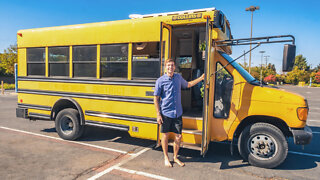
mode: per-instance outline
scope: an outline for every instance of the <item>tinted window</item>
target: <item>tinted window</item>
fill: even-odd
[[[158,42],[145,42],[141,43],[133,43],[133,48],[132,53],[133,58],[132,61],[132,77],[141,78],[158,78],[160,75],[160,43]]]
[[[27,75],[39,75],[44,76],[45,74],[45,48],[27,48]]]
[[[69,76],[69,47],[50,47],[48,48],[49,56],[48,54],[49,60],[49,75],[52,76]]]
[[[97,54],[97,50],[96,46],[73,46],[73,73],[74,77],[96,77],[96,64]]]
[[[218,71],[215,76],[215,83],[214,102],[214,117],[221,118],[227,118],[229,115],[231,102],[231,98],[233,86],[233,78],[229,72],[219,63],[217,63],[216,67],[216,71]]]
[[[111,44],[109,45],[101,45],[100,54],[100,59],[101,63],[100,64],[101,69],[100,72],[101,77],[127,77],[128,61],[128,45],[126,44]]]

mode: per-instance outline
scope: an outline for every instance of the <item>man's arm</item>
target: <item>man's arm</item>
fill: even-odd
[[[157,116],[157,121],[159,125],[160,123],[160,126],[163,122],[162,117],[160,111],[160,105],[159,107],[160,101],[160,97],[158,96],[154,96],[154,102],[156,110]]]
[[[192,87],[197,84],[204,79],[204,74],[201,74],[203,75],[198,78],[192,81],[188,82],[188,88]]]

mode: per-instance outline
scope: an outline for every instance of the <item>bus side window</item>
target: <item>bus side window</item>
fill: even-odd
[[[97,50],[97,46],[95,45],[91,45],[89,46],[75,46],[71,47],[73,48],[73,73],[74,77],[96,77],[96,68]]]
[[[216,68],[216,70],[223,68],[223,69],[216,73],[215,83],[214,102],[214,117],[219,118],[228,118],[230,109],[231,102],[231,98],[233,86],[233,78],[231,74],[219,63],[217,63]]]
[[[49,56],[48,54],[49,62],[49,76],[69,76],[69,47],[49,47],[48,50]]]
[[[27,48],[27,75],[34,75],[45,76],[45,48]]]
[[[100,73],[101,77],[121,77],[125,78],[127,77],[128,57],[128,44],[109,44],[107,45],[101,45],[100,48],[100,62],[101,60],[100,67]]]
[[[148,79],[152,78],[157,79],[160,75],[160,59],[159,55],[160,49],[160,43],[158,42],[143,42],[139,43],[133,43],[132,56],[133,56],[132,61],[132,77],[135,78],[144,79],[142,78]]]

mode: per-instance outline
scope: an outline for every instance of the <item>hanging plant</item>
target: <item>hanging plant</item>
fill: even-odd
[[[206,50],[206,42],[205,41],[201,42],[200,40],[199,45],[199,51],[201,52]]]
[[[204,83],[202,83],[202,85],[200,89],[202,99],[204,96]]]

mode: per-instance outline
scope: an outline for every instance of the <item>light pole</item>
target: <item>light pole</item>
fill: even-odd
[[[268,65],[268,58],[271,56],[267,55],[263,57],[265,57],[266,64],[266,68]]]
[[[245,9],[247,11],[251,11],[251,26],[250,41],[250,50],[251,50],[252,46],[251,44],[252,34],[253,18],[253,13],[255,10],[259,10],[261,8],[258,6],[251,6]],[[251,51],[250,51],[249,60],[249,73],[251,73]]]
[[[265,51],[259,51],[260,54],[261,52],[261,65],[260,76],[260,80],[262,86],[262,71],[263,57],[263,53],[265,53]]]

